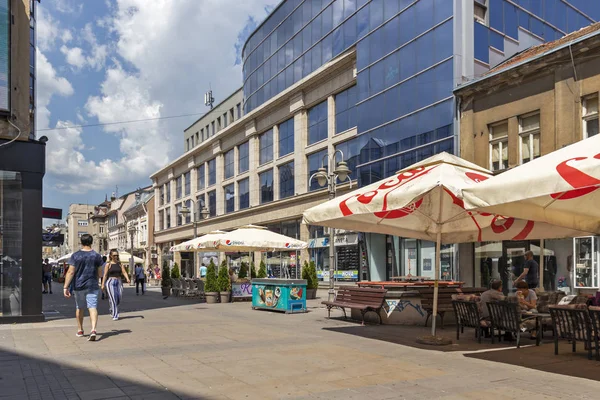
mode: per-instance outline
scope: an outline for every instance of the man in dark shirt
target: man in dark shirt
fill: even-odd
[[[71,295],[69,288],[70,284],[74,279],[74,294],[76,306],[76,314],[78,326],[77,337],[84,337],[83,325],[84,307],[88,308],[92,327],[88,341],[95,341],[96,337],[96,328],[98,316],[97,307],[99,288],[98,280],[102,273],[101,269],[102,265],[102,257],[96,252],[91,247],[93,240],[92,236],[88,234],[81,235],[81,250],[73,253],[69,262],[69,269],[67,273],[64,285],[64,296],[70,299]]]
[[[539,283],[539,266],[537,262],[533,258],[533,252],[528,250],[525,254],[526,261],[524,266],[523,271],[520,275],[514,282],[515,284],[520,281],[524,279],[528,283],[529,289],[534,289],[538,287]]]

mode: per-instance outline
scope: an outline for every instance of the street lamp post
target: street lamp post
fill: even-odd
[[[132,278],[135,272],[134,255],[134,236],[137,232],[137,228],[132,224],[129,228],[128,231],[130,235],[131,242],[130,253],[129,271],[130,277],[130,285],[133,285],[134,281]]]
[[[197,221],[196,216],[196,212],[194,212],[192,217],[193,231],[193,235],[195,239],[197,236],[197,224],[201,221]],[[202,220],[208,219],[209,214],[208,210],[204,205],[199,213]],[[187,218],[187,216],[191,212],[189,208],[183,205],[179,213],[183,218]],[[198,252],[194,251],[194,259],[193,257],[194,265],[194,269],[193,273],[196,274],[197,262],[197,253]],[[196,210],[196,203],[193,199],[188,200],[194,205],[194,210]]]
[[[336,197],[337,181],[343,182],[348,180],[351,188],[353,182],[349,176],[351,172],[344,160],[344,156],[342,150],[336,150],[332,155],[328,154],[324,155],[322,162],[322,166],[309,178],[309,185],[315,177],[319,186],[323,187],[327,185],[330,200]],[[329,290],[328,297],[329,301],[334,301],[335,293],[334,284],[335,262],[335,250],[334,246],[335,236],[334,228],[330,228],[329,237]],[[341,161],[336,164],[335,162],[337,153],[341,154]],[[327,169],[323,166],[326,159]]]

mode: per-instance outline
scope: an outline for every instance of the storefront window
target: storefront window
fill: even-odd
[[[572,291],[573,251],[573,242],[578,239],[567,238],[567,239],[545,240],[544,244],[546,257],[545,257],[543,282],[545,291],[553,291],[560,290],[569,293]]]
[[[22,243],[22,182],[20,172],[0,171],[0,316],[16,316],[21,315]]]

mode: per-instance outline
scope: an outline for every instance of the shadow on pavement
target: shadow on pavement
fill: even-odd
[[[146,318],[145,317],[141,315],[134,315],[130,316],[125,316],[119,317],[119,320],[133,319],[137,318],[142,319]]]
[[[129,399],[209,399],[209,397],[195,396],[188,393],[182,393],[166,388],[161,385],[142,384],[115,374],[107,375],[97,372],[75,367],[44,359],[28,356],[5,350],[0,350],[0,396],[3,400],[30,399],[106,399],[110,398]]]
[[[98,339],[97,337],[96,341],[101,341],[113,336],[117,336],[118,335],[131,333],[132,331],[128,329],[123,329],[125,330],[120,330],[104,331],[98,334]],[[122,318],[120,319],[124,319],[126,318]]]
[[[547,342],[538,347],[534,346],[520,349],[513,348],[502,351],[481,352],[473,354],[465,354],[466,357],[524,367],[546,372],[554,373],[563,375],[600,381],[600,362],[587,359],[587,351],[584,351],[583,344],[578,344],[578,349],[576,353],[571,353],[571,345],[567,343],[563,343],[559,344],[559,354],[554,356],[554,343]]]
[[[135,288],[126,284],[124,288],[122,300],[119,309],[120,313],[128,313],[149,310],[173,307],[192,304],[200,304],[199,299],[175,297],[171,296],[164,300],[159,287],[149,287],[145,295],[135,296]],[[52,320],[70,318],[75,318],[75,304],[73,298],[68,299],[64,297],[61,283],[53,282],[53,294],[42,294],[42,308],[47,320]],[[98,302],[98,310],[101,316],[109,314],[109,299],[102,300],[100,296]],[[121,319],[127,318],[129,316],[123,316]]]

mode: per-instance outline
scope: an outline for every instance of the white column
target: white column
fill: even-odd
[[[305,149],[307,142],[307,137],[308,133],[307,128],[307,110],[302,110],[295,114],[294,115],[294,157],[295,193],[306,193],[308,189],[307,183],[308,181],[308,170],[307,161],[304,149]]]
[[[256,135],[249,138],[249,187],[250,207],[257,206],[260,200],[259,195],[260,187],[258,178],[257,169],[259,162],[259,151],[258,138]]]

